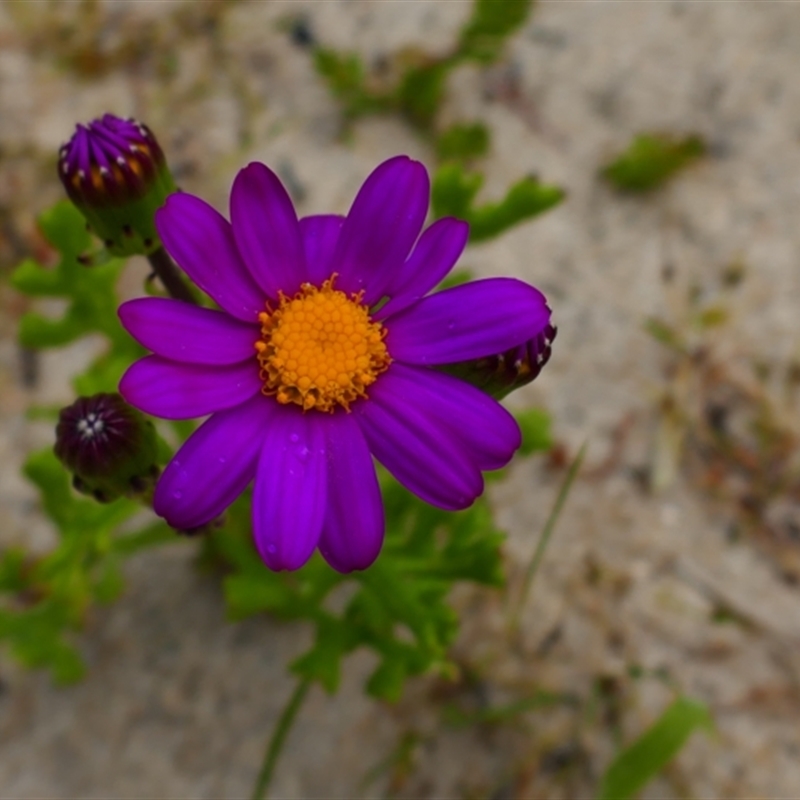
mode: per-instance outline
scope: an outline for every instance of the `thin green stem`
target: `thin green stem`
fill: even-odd
[[[188,285],[184,280],[169,255],[163,247],[160,247],[148,256],[148,260],[153,270],[163,285],[169,295],[173,298],[194,304],[199,304],[197,299]]]
[[[553,507],[544,527],[531,560],[527,567],[519,597],[511,616],[510,626],[512,630],[516,630],[519,625],[521,612],[531,588],[534,578],[537,573],[543,559],[548,544],[585,456],[588,443],[584,443],[569,468],[560,488]]]
[[[262,800],[266,797],[266,793],[277,761],[288,733],[311,685],[309,680],[302,680],[297,685],[287,705],[281,715],[269,739],[263,762],[252,794],[252,800]]]

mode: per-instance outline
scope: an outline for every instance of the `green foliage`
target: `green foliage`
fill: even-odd
[[[49,448],[29,456],[23,472],[39,491],[43,509],[57,531],[57,545],[48,555],[34,559],[15,547],[0,554],[0,640],[5,641],[14,656],[27,666],[48,668],[57,682],[64,683],[78,679],[83,674],[83,663],[70,638],[70,632],[79,629],[91,604],[112,602],[122,590],[121,561],[139,549],[174,540],[174,534],[161,522],[124,536],[117,533],[120,525],[142,509],[140,505],[124,498],[105,505],[78,496],[70,487],[70,477]],[[19,335],[22,345],[34,348],[58,348],[88,334],[99,334],[108,342],[108,350],[74,381],[77,392],[88,395],[103,391],[114,391],[124,369],[144,352],[123,330],[116,313],[118,303],[114,287],[125,263],[115,259],[87,267],[79,259],[92,245],[82,216],[70,203],[62,202],[42,214],[39,221],[42,232],[60,256],[54,269],[27,258],[11,276],[14,288],[31,296],[61,298],[67,301],[66,312],[55,320],[30,311],[22,318]]]
[[[342,105],[346,120],[350,121],[366,115],[393,112],[398,114],[423,133],[430,135],[443,98],[446,80],[450,72],[466,60],[490,65],[501,57],[507,40],[525,21],[533,5],[532,0],[476,0],[471,18],[462,29],[454,47],[449,53],[439,55],[427,54],[416,51],[403,51],[391,57],[399,77],[389,85],[379,86],[368,74],[359,56],[354,53],[339,53],[327,48],[316,48],[313,56],[316,70]]]
[[[457,619],[446,599],[453,584],[462,580],[499,587],[503,581],[499,549],[502,535],[494,526],[488,504],[483,499],[467,510],[453,514],[426,505],[387,477],[382,483],[387,523],[386,541],[380,559],[366,571],[341,576],[317,556],[302,570],[288,575],[269,572],[253,548],[247,523],[249,500],[238,501],[231,513],[231,524],[208,539],[208,547],[232,569],[224,584],[230,616],[236,619],[264,611],[286,620],[306,619],[316,627],[315,645],[292,664],[292,669],[301,679],[319,682],[329,693],[337,690],[343,657],[358,647],[367,647],[379,654],[379,664],[366,685],[369,694],[389,700],[399,699],[406,678],[432,670],[448,671],[447,651],[457,632]],[[340,612],[329,611],[330,596],[344,591],[349,598]]]
[[[476,123],[456,124],[445,131],[439,136],[436,142],[436,149],[438,157],[442,160],[457,160],[462,161],[476,158],[486,155],[489,149],[490,141],[489,129],[481,121]]]
[[[443,164],[434,177],[433,210],[436,217],[451,215],[469,221],[471,242],[488,240],[558,204],[565,197],[561,188],[542,184],[533,176],[523,178],[511,186],[500,202],[474,206],[474,199],[484,180],[482,173],[465,171],[463,164],[488,154],[490,146],[490,130],[480,121],[457,123],[442,132],[436,131],[436,120],[444,99],[447,78],[452,70],[467,61],[490,64],[500,59],[507,40],[526,20],[533,6],[532,0],[475,0],[471,17],[462,29],[452,50],[446,54],[435,55],[407,49],[388,58],[398,78],[382,85],[368,74],[359,56],[353,53],[341,53],[325,48],[316,48],[314,56],[316,69],[341,105],[347,123],[366,115],[393,113],[404,119],[431,143]]]
[[[474,243],[495,237],[517,224],[540,214],[558,204],[564,198],[564,192],[558,187],[542,184],[533,176],[523,178],[509,189],[505,197],[499,203],[488,203],[475,207],[474,200],[484,181],[483,175],[475,172],[468,172],[458,163],[446,163],[437,170],[434,176],[432,188],[432,204],[435,217],[454,216],[470,223],[470,241]]]
[[[536,452],[545,452],[553,448],[551,417],[545,410],[538,408],[531,408],[515,412],[515,418],[520,426],[522,433],[522,444],[519,451],[521,455],[530,455]]]
[[[144,352],[122,328],[116,312],[118,301],[114,287],[124,266],[124,261],[114,258],[93,266],[85,266],[78,258],[89,251],[92,241],[80,212],[68,202],[61,202],[42,214],[39,219],[39,225],[48,242],[58,251],[60,258],[55,268],[49,268],[31,259],[24,260],[12,275],[12,285],[19,291],[33,297],[50,297],[67,299],[67,310],[58,319],[51,319],[35,312],[27,312],[20,322],[19,338],[22,345],[36,349],[64,346],[88,334],[99,333],[109,341],[110,349],[74,382],[78,394],[89,395],[104,391],[115,391],[122,372]]]
[[[636,193],[651,191],[661,186],[679,170],[704,155],[706,148],[703,139],[695,134],[680,138],[666,134],[639,134],[633,140],[627,150],[602,169],[601,174],[619,190]]]
[[[365,71],[361,60],[356,54],[346,53],[341,54],[331,49],[317,48],[314,53],[314,65],[319,75],[324,78],[332,94],[341,104],[345,117],[349,120],[371,114],[382,113],[390,110],[392,106],[390,98],[367,89]]]
[[[460,58],[477,61],[486,64],[494,63],[500,56],[507,38],[523,25],[533,6],[533,0],[476,0],[471,18],[461,32],[457,53]]]
[[[699,728],[713,731],[713,722],[706,706],[699,702],[685,697],[679,697],[667,708],[659,719],[633,743],[622,751],[614,760],[603,775],[597,800],[625,800],[634,796],[669,763],[684,745],[692,733]]]
[[[27,666],[49,668],[58,683],[67,683],[80,678],[84,672],[82,660],[68,637],[69,631],[79,628],[91,603],[110,603],[123,588],[119,568],[123,557],[138,549],[130,537],[116,534],[120,525],[140,510],[140,506],[127,499],[104,505],[77,496],[70,488],[69,477],[50,449],[32,454],[25,463],[24,472],[40,491],[43,507],[57,531],[57,546],[45,557],[38,559],[28,557],[19,549],[9,549],[0,555],[0,640],[5,640],[14,656]],[[174,534],[161,522],[146,530],[147,545],[173,540]]]

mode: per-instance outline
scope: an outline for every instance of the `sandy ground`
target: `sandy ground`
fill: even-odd
[[[646,797],[800,797],[800,594],[787,566],[797,545],[730,536],[736,512],[723,495],[710,500],[699,471],[675,456],[681,435],[664,410],[666,396],[691,408],[702,404],[697,381],[642,329],[645,317],[655,314],[689,330],[688,292],[726,305],[731,321],[702,340],[727,368],[766,364],[776,376],[800,356],[797,320],[800,170],[800,16],[794,3],[718,2],[542,2],[500,65],[487,72],[464,68],[452,77],[444,120],[483,118],[494,131],[485,194],[490,199],[527,171],[566,188],[569,200],[537,221],[467,253],[463,263],[482,275],[514,275],[533,282],[549,295],[560,331],[552,361],[536,384],[512,397],[511,405],[541,404],[553,413],[556,435],[570,454],[588,439],[587,474],[576,485],[525,611],[521,636],[510,640],[497,596],[458,592],[466,621],[456,657],[480,675],[481,702],[502,702],[536,688],[577,693],[582,710],[541,711],[499,728],[454,729],[438,722],[441,697],[454,689],[418,680],[395,708],[367,701],[360,689],[370,658],[355,656],[337,697],[313,690],[288,743],[272,788],[276,797],[370,797],[390,790],[408,797],[586,797],[615,751],[615,735],[627,742],[663,709],[671,696],[662,679],[627,677],[631,664],[659,672],[684,691],[709,703],[718,725],[716,736],[696,735],[671,768],[644,793]],[[308,52],[292,44],[277,22],[301,12],[322,44],[359,51],[369,63],[401,46],[446,47],[470,9],[461,1],[336,0],[197,4],[117,1],[97,4],[96,17],[76,26],[77,3],[0,3],[0,255],[6,268],[35,243],[33,216],[61,194],[53,173],[56,149],[77,122],[108,111],[139,116],[156,130],[184,189],[201,193],[223,210],[233,175],[249,159],[270,162],[293,186],[301,212],[345,211],[360,182],[380,159],[403,151],[433,164],[427,148],[398,121],[365,120],[342,142],[338,110],[310,66]],[[112,607],[92,612],[81,645],[91,668],[87,681],[66,690],[0,661],[0,797],[212,797],[248,795],[267,734],[292,687],[283,668],[306,644],[309,631],[262,619],[226,624],[218,584],[193,570],[191,547],[179,544],[131,561],[126,595]],[[26,451],[49,441],[49,429],[23,420],[28,402],[68,403],[69,377],[92,354],[91,342],[43,358],[37,386],[23,387],[13,328],[26,303],[5,289],[0,327],[0,499],[4,519],[0,541],[45,549],[53,536],[17,470]],[[651,199],[620,198],[597,178],[597,169],[641,130],[702,133],[710,145],[710,156]],[[519,461],[491,496],[509,538],[507,550],[513,576],[528,560],[563,474],[535,459]],[[363,779],[409,732],[414,736],[410,766]],[[109,63],[67,60],[90,30],[97,30]],[[795,400],[769,381],[757,391],[775,395],[788,431],[796,414]],[[724,295],[719,279],[733,262],[746,268],[743,286]],[[134,293],[145,267],[135,264],[127,286]],[[642,476],[658,476],[659,492],[644,491]],[[126,57],[125,41],[151,43]]]

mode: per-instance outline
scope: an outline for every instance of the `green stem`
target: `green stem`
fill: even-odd
[[[546,549],[557,522],[585,456],[588,443],[584,443],[570,466],[561,486],[552,510],[546,522],[534,553],[525,573],[521,592],[511,617],[511,630],[517,630],[521,612],[530,590],[534,578],[540,566]]]
[[[266,793],[278,758],[282,749],[285,740],[311,684],[309,680],[302,680],[297,685],[275,728],[270,737],[263,761],[252,795],[252,800],[262,800],[266,797]]]
[[[153,270],[160,280],[169,295],[173,298],[193,304],[199,303],[165,249],[161,246],[147,257]]]

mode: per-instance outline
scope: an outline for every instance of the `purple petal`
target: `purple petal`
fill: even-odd
[[[166,205],[156,212],[155,221],[158,232],[166,248],[179,265],[195,283],[226,311],[237,318],[249,322],[256,321],[259,312],[264,311],[266,297],[253,281],[241,259],[233,238],[231,226],[216,210],[199,198],[185,193],[176,193],[167,198]]]
[[[148,356],[132,364],[122,378],[118,389],[127,401],[148,414],[167,419],[189,419],[199,417],[239,405],[250,399],[261,390],[263,383],[259,376],[259,368],[256,360],[233,365],[216,366],[212,368],[190,364],[182,364],[166,360],[158,356]]]
[[[244,490],[253,478],[268,422],[274,415],[277,404],[266,397],[256,397],[239,406],[214,414],[190,436],[164,470],[157,484],[154,497],[154,510],[176,529],[188,529],[203,525],[219,516]]]
[[[387,294],[392,295],[392,299],[375,314],[377,319],[384,319],[412,305],[424,296],[440,282],[450,272],[465,248],[469,234],[469,226],[466,222],[452,218],[443,218],[438,220],[425,230],[407,261],[387,288]]]
[[[394,476],[404,486],[430,504],[450,510],[463,509],[470,505],[483,490],[483,480],[479,468],[456,434],[439,422],[413,394],[403,394],[408,391],[408,381],[395,377],[397,365],[392,365],[370,389],[370,398],[355,405],[354,410],[373,454]]]
[[[389,332],[385,342],[393,359],[407,363],[423,365],[447,364],[496,354],[515,346],[537,335],[549,322],[550,312],[543,295],[533,287],[513,278],[489,278],[454,287],[422,299],[417,304],[385,321]]]
[[[230,212],[236,244],[255,281],[270,298],[277,299],[280,291],[289,296],[298,291],[302,282],[307,280],[304,251],[296,214],[291,200],[277,175],[262,163],[253,162],[239,172],[233,184],[230,201]]]
[[[383,540],[385,523],[381,494],[370,452],[356,419],[350,414],[337,412],[325,420],[326,424],[328,467],[328,486],[327,511],[319,545],[321,553],[332,567],[342,573],[365,569],[371,565],[379,554]]]
[[[277,406],[278,412],[266,435],[254,486],[252,513],[255,542],[262,559],[273,570],[294,570],[304,565],[318,544],[326,511],[327,483],[327,468],[325,446],[325,425],[331,420],[321,413],[304,414],[298,406]]]
[[[413,403],[424,411],[425,415],[448,432],[468,453],[470,458],[483,470],[494,470],[506,466],[521,443],[521,433],[515,418],[494,399],[478,389],[456,378],[424,368],[410,367],[395,363],[392,368],[393,390],[398,397],[413,398]]]
[[[308,281],[317,287],[331,277],[333,270],[333,258],[343,223],[345,218],[337,215],[319,215],[302,218],[299,223],[305,251],[308,276]]]
[[[339,275],[337,287],[347,292],[365,291],[364,301],[369,306],[382,297],[395,272],[401,268],[420,232],[427,212],[430,186],[427,173],[423,165],[404,156],[398,156],[379,165],[367,179],[356,197],[343,226],[333,262],[334,271]]]
[[[120,305],[118,313],[123,325],[138,342],[158,355],[178,362],[212,365],[234,364],[255,356],[254,342],[260,338],[257,326],[240,323],[224,313],[165,298],[139,298]]]

